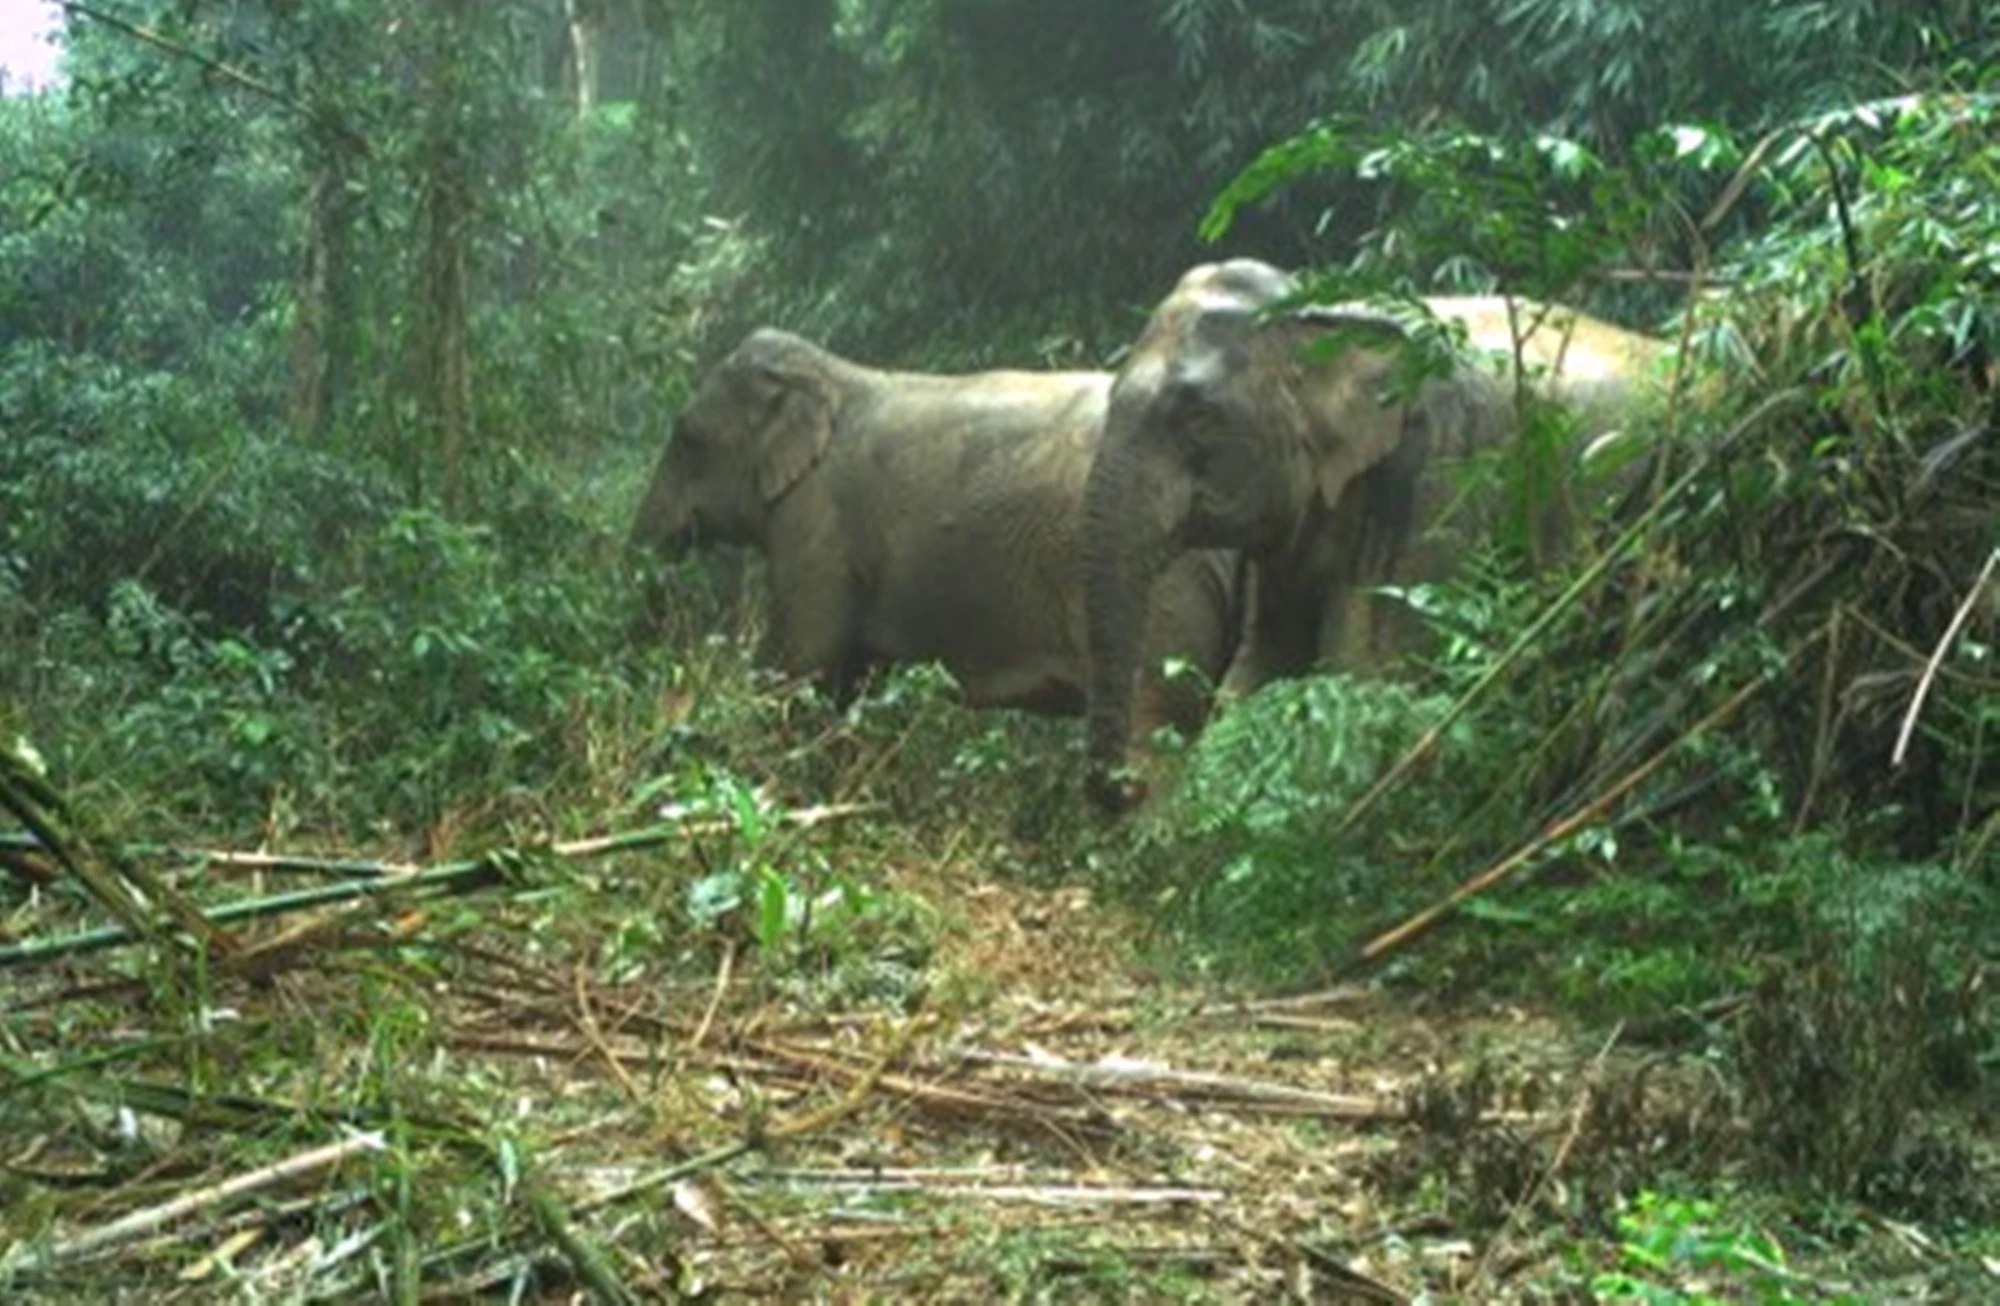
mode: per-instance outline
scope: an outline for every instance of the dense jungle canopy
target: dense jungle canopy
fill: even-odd
[[[2000,1018],[2000,2],[1965,0],[58,0],[0,8],[14,42],[45,22],[60,56],[49,82],[0,71],[0,1285],[9,1300],[118,1300],[235,1277],[275,1300],[292,1254],[251,1253],[207,1183],[340,1138],[349,1186],[270,1206],[258,1231],[318,1241],[297,1301],[515,1291],[904,1300],[1351,1300],[1972,1301],[2000,1295]],[[1392,590],[1434,641],[1393,675],[1292,674],[1225,703],[1196,738],[1162,736],[1153,800],[1122,822],[1087,809],[1079,723],[966,706],[934,666],[897,669],[846,705],[756,664],[767,577],[754,550],[706,550],[664,566],[627,544],[650,472],[707,376],[759,326],[901,373],[1120,368],[1183,272],[1234,257],[1298,272],[1312,301],[1506,293],[1571,305],[1670,346],[1661,397],[1603,443],[1624,466],[1614,494],[1575,474],[1573,418],[1518,396],[1519,445],[1463,485],[1512,505],[1439,576]],[[1208,1215],[1053,1223],[897,1204],[962,1180],[1033,1198]],[[1581,523],[1576,549],[1544,558],[1527,514],[1550,494]],[[191,1209],[161,1209],[160,1175],[202,1191]],[[569,1180],[655,1168],[609,1197]]]

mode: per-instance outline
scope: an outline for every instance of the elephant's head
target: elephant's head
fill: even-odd
[[[634,519],[629,543],[672,561],[698,542],[760,546],[771,508],[811,469],[828,446],[838,406],[837,361],[806,339],[766,327],[753,332],[709,374],[679,416]]]
[[[1344,348],[1330,358],[1315,357],[1313,340],[1343,327],[1377,331],[1393,323],[1364,311],[1267,313],[1297,289],[1292,277],[1262,262],[1239,260],[1193,268],[1158,308],[1114,381],[1102,444],[1090,472],[1085,505],[1085,578],[1089,661],[1089,744],[1092,795],[1108,808],[1130,805],[1137,793],[1120,775],[1129,733],[1143,619],[1155,576],[1179,551],[1224,546],[1266,559],[1291,547],[1311,514],[1338,503],[1349,484],[1409,443],[1424,421],[1424,405],[1389,401],[1396,354],[1380,348]]]

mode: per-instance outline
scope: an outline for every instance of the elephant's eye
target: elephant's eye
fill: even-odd
[[[1191,473],[1198,478],[1207,479],[1225,469],[1227,442],[1220,437],[1220,432],[1203,430],[1187,443],[1187,465]]]

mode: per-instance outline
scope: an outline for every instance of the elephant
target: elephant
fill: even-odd
[[[1295,278],[1260,260],[1237,259],[1193,267],[1155,311],[1114,379],[1104,435],[1084,493],[1085,588],[1089,655],[1087,725],[1090,797],[1107,810],[1124,810],[1144,797],[1124,765],[1131,724],[1138,613],[1158,575],[1188,548],[1235,548],[1252,559],[1245,642],[1225,685],[1225,697],[1319,666],[1356,669],[1382,656],[1383,605],[1365,589],[1448,574],[1453,548],[1432,529],[1446,506],[1454,462],[1509,442],[1519,426],[1516,382],[1574,412],[1583,436],[1602,434],[1636,403],[1666,344],[1562,307],[1494,296],[1426,300],[1436,317],[1464,322],[1469,344],[1519,360],[1525,369],[1460,364],[1392,391],[1405,335],[1394,317],[1358,304],[1271,312],[1299,290]],[[1563,515],[1554,501],[1534,522],[1533,538],[1554,542],[1563,535]],[[1335,353],[1310,348],[1333,333]]]
[[[706,375],[675,423],[634,519],[629,545],[671,561],[696,544],[740,544],[764,555],[767,581],[761,664],[814,680],[844,706],[870,671],[891,664],[938,661],[952,674],[968,704],[1078,717],[1085,704],[1081,513],[1085,484],[1102,430],[1111,377],[1106,373],[998,371],[952,376],[882,371],[842,358],[797,335],[767,327],[755,330]],[[1194,550],[1164,568],[1134,642],[1149,665],[1136,690],[1141,728],[1169,723],[1196,733],[1241,636],[1242,557],[1231,550]],[[1200,676],[1165,675],[1169,657],[1191,666]]]

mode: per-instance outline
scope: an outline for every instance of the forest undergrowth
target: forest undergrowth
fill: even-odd
[[[1318,676],[1268,686],[1160,751],[1155,801],[1123,823],[1086,808],[1078,723],[966,710],[936,668],[899,669],[846,710],[752,665],[761,580],[756,563],[712,554],[658,573],[623,547],[640,486],[702,359],[755,315],[921,343],[909,366],[1103,362],[1135,308],[1107,291],[1073,308],[1028,293],[925,337],[923,291],[952,281],[885,240],[801,259],[811,236],[697,208],[697,142],[654,121],[672,94],[549,129],[498,131],[456,156],[435,103],[334,102],[387,144],[366,156],[323,114],[311,197],[375,206],[351,230],[353,262],[428,299],[360,291],[341,403],[285,374],[310,305],[239,214],[287,212],[284,150],[202,175],[188,149],[100,149],[57,178],[51,141],[178,141],[164,91],[105,55],[73,116],[7,100],[0,272],[0,1287],[10,1300],[751,1300],[1978,1301],[2000,1292],[2000,1026],[1992,996],[2000,870],[1999,193],[1990,94],[1914,95],[1811,116],[1741,144],[1718,126],[1634,133],[1618,160],[1552,137],[1327,118],[1245,166],[1207,223],[1319,231],[1280,201],[1338,177],[1360,252],[1321,291],[1398,294],[1492,280],[1679,329],[1685,370],[1612,452],[1630,460],[1574,557],[1532,572],[1504,530],[1447,582],[1401,594],[1435,629],[1435,651],[1396,677]],[[493,192],[473,261],[512,289],[454,320],[451,261],[424,254],[476,156]],[[917,102],[892,97],[848,124],[842,152],[897,157]],[[730,11],[682,38],[740,61],[793,37]],[[1673,248],[1690,280],[1600,281],[1633,250]],[[457,394],[436,342],[459,328],[482,343],[480,385]],[[774,167],[823,138],[751,140],[735,120],[711,130]],[[999,113],[940,134],[940,154],[978,159]],[[375,30],[332,5],[314,59]],[[934,52],[865,64],[882,81],[955,66]],[[507,122],[508,88],[459,87],[479,123]],[[1063,247],[1024,225],[1007,236],[1056,279]],[[483,439],[457,454],[412,439],[457,420]],[[1526,493],[1527,461],[1475,469],[1496,493]],[[906,238],[988,206],[971,184]],[[147,186],[168,186],[201,221],[159,222]],[[421,193],[355,181],[409,163]],[[1565,436],[1558,417],[1530,414],[1528,449]],[[829,96],[845,85],[825,59],[800,73]]]
[[[641,463],[577,494],[552,469],[521,473],[559,523],[471,528],[434,515],[385,511],[351,534],[340,582],[271,603],[291,624],[223,629],[141,581],[109,585],[105,609],[37,623],[28,596],[12,595],[11,792],[54,836],[7,844],[9,1057],[8,1276],[21,1300],[230,1291],[308,1301],[421,1281],[447,1290],[770,1296],[1247,1300],[1282,1291],[1499,1301],[1735,1290],[1778,1302],[1978,1293],[1996,1213],[1988,1093],[1993,1026],[1976,959],[1985,934],[1977,823],[1924,844],[1869,780],[1802,773],[1830,817],[1799,823],[1785,738],[1829,732],[1824,697],[1774,692],[1690,731],[1745,684],[1799,684],[1771,619],[1772,646],[1737,652],[1711,629],[1604,662],[1613,615],[1644,606],[1616,583],[1592,589],[1507,697],[1477,699],[1444,732],[1436,755],[1351,823],[1354,801],[1495,666],[1502,648],[1567,582],[1476,581],[1428,596],[1453,637],[1430,674],[1402,683],[1320,678],[1270,687],[1169,753],[1176,783],[1134,826],[1109,828],[1085,812],[1076,725],[961,709],[940,672],[898,672],[845,713],[750,666],[759,576],[697,561],[667,577],[663,619],[624,567],[617,540]],[[1691,621],[1706,540],[1743,558],[1745,521],[1722,486],[1615,573],[1656,585],[1655,626]],[[1513,878],[1367,962],[1362,950],[1525,848]],[[1941,761],[1960,805],[1986,800],[1979,730]],[[1799,478],[1758,530],[1812,533],[1813,481]],[[1548,838],[1653,753],[1670,758],[1624,801]],[[224,901],[251,906],[190,951],[170,923]],[[66,952],[65,938],[113,920],[145,937],[106,950]],[[1642,686],[1712,686],[1672,715]],[[259,538],[225,519],[190,529],[190,541]],[[38,1072],[34,1047],[94,1049]],[[225,585],[224,560],[179,583]],[[1700,675],[1662,667],[1699,646]],[[1813,553],[1772,549],[1810,578]]]

